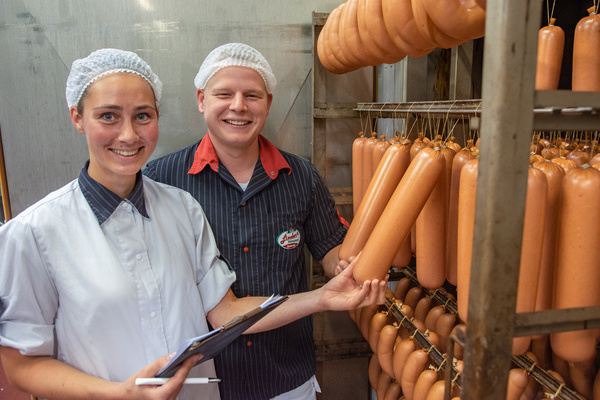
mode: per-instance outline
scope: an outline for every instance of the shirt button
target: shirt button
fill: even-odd
[[[272,176],[276,175],[275,174],[275,172],[271,171],[270,174]]]
[[[252,342],[250,341],[248,341],[247,344],[248,347],[252,346]]]
[[[156,317],[156,312],[152,312],[151,315],[152,318]]]
[[[141,254],[137,254],[136,257],[136,258],[139,262],[142,258],[142,255]]]
[[[242,206],[245,206],[246,204],[246,202],[244,202],[243,201]]]
[[[246,252],[250,251],[249,250],[249,248],[248,247],[244,247],[243,251]]]
[[[128,204],[124,202],[121,204],[122,208],[127,209],[128,209]]]

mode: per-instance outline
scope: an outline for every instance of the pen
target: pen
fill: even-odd
[[[135,385],[161,385],[167,382],[169,378],[136,378]],[[197,378],[186,378],[183,384],[204,384],[220,382],[220,379],[217,378],[199,377]]]

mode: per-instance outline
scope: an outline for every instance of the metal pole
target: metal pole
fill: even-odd
[[[10,200],[8,188],[8,184],[5,164],[3,147],[2,142],[1,127],[0,129],[0,186],[2,198],[3,210],[4,216],[4,220],[7,221],[12,218],[11,213]]]
[[[487,9],[483,72],[480,156],[471,277],[470,284],[462,395],[462,400],[505,400],[508,376],[511,363],[511,348],[514,329],[513,324],[515,312],[525,203],[529,148],[533,124],[534,90],[537,35],[541,19],[541,0],[496,0],[487,2]]]

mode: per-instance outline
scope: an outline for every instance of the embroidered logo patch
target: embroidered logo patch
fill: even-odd
[[[300,242],[300,232],[296,229],[292,227],[292,228],[281,233],[279,235],[277,238],[277,242],[282,248],[287,249],[292,249],[298,246]]]

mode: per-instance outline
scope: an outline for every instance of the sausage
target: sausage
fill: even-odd
[[[349,65],[352,70],[368,65],[370,61],[375,61],[371,52],[363,44],[358,33],[358,29],[356,23],[356,18],[357,2],[354,0],[343,2],[343,7],[341,7],[339,21],[337,31],[333,25],[331,35],[332,37],[331,44],[334,55],[340,59],[346,59],[345,64]]]
[[[478,160],[479,159],[475,158],[464,165],[461,171],[459,193],[459,209],[457,229],[457,285],[456,289],[457,293],[457,306],[459,315],[462,321],[467,322],[467,315],[470,275],[472,252],[475,212]]]
[[[436,332],[427,330],[424,335],[425,335],[430,344],[437,349],[439,349],[440,345],[440,338],[438,334]]]
[[[435,0],[423,0],[423,4],[426,11],[436,28],[449,37],[463,39],[464,41],[483,37],[485,32],[485,10],[475,4],[471,7],[466,6],[464,0],[446,0],[442,2]]]
[[[424,0],[412,0],[411,2],[413,14],[417,26],[423,35],[430,41],[437,45],[437,47],[448,49],[459,45],[466,41],[465,39],[455,38],[451,37],[440,30],[431,19],[425,7]]]
[[[547,184],[545,174],[538,169],[530,167],[528,171],[528,177],[521,255],[516,305],[516,313],[535,311],[535,307],[542,250],[546,216],[547,192]],[[526,352],[530,345],[531,337],[524,337],[514,338],[512,351],[515,356]]]
[[[430,369],[426,369],[420,374],[415,384],[413,394],[413,400],[426,400],[429,392],[431,388],[434,384],[439,379],[438,374],[435,370]]]
[[[576,168],[577,168],[577,164],[572,160],[569,160],[564,157],[555,157],[557,158],[552,158],[551,162],[552,162],[561,166],[566,174],[569,170]]]
[[[391,382],[386,391],[384,395],[383,400],[398,400],[402,393],[401,389],[401,385],[398,381],[395,381]]]
[[[548,26],[542,27],[538,32],[538,39],[537,60],[535,90],[557,90],[559,83],[564,49],[565,33],[561,27],[554,25],[556,18],[551,18]]]
[[[589,359],[582,362],[568,363],[569,369],[569,373],[572,383],[573,388],[587,399],[591,399],[593,396],[593,390],[595,374],[595,368],[594,364],[595,358],[595,353],[594,356]]]
[[[442,400],[444,399],[445,391],[445,382],[442,380],[435,382],[430,389],[428,395],[427,394],[426,400]]]
[[[404,339],[397,343],[394,349],[393,361],[393,365],[394,377],[396,381],[401,382],[404,368],[406,364],[408,358],[417,348],[415,340],[412,338]]]
[[[375,313],[372,318],[369,327],[368,341],[372,351],[375,353],[377,352],[377,346],[379,339],[380,332],[387,323],[388,313],[384,311],[382,311]]]
[[[538,361],[538,363],[542,368],[547,370],[552,368],[552,355],[549,340],[549,335],[539,335],[531,339],[531,351],[535,356]]]
[[[345,38],[346,35],[340,37],[339,33],[343,18],[342,18],[347,4],[344,2],[334,9],[330,14],[327,21],[331,23],[328,32],[328,40],[325,44],[327,50],[331,56],[331,58],[336,60],[343,66],[342,73],[348,72],[359,68],[359,63],[355,60],[350,61],[347,57],[348,52],[343,50],[341,39]]]
[[[566,383],[568,386],[572,387],[572,381],[570,375],[568,362],[558,356],[554,353],[552,353],[552,366],[558,375],[562,377],[561,381]]]
[[[415,309],[418,302],[421,298],[423,295],[423,291],[421,287],[416,286],[411,288],[410,288],[407,293],[405,298],[404,303],[410,307],[414,310]]]
[[[509,371],[507,391],[507,400],[519,400],[523,393],[528,383],[528,375],[526,370],[518,368],[514,368]]]
[[[410,262],[412,258],[411,239],[411,233],[409,232],[408,236],[402,243],[391,264],[393,267],[400,268],[407,266]]]
[[[368,374],[369,380],[371,387],[375,390],[377,390],[377,385],[379,377],[380,374],[382,370],[379,364],[378,359],[376,354],[373,354],[369,362],[368,370]]]
[[[373,317],[377,312],[380,307],[379,305],[370,305],[362,308],[360,312],[358,327],[362,334],[364,338],[368,341],[369,337],[369,328]]]
[[[363,200],[365,196],[375,171],[373,168],[373,150],[375,146],[379,141],[376,132],[372,132],[371,137],[367,138],[364,146],[363,153],[362,176]]]
[[[381,135],[378,142],[376,142],[373,148],[371,168],[373,172],[377,170],[379,164],[383,157],[383,156],[390,146],[391,144],[390,142],[385,140],[386,135]]]
[[[554,273],[555,255],[557,232],[557,223],[560,206],[560,193],[564,176],[564,170],[557,164],[546,161],[542,161],[533,165],[533,167],[539,169],[545,174],[547,183],[547,202],[546,207],[545,230],[543,241],[535,309],[537,311],[552,309],[552,301],[554,281]]]
[[[404,301],[407,293],[409,289],[411,284],[411,280],[407,277],[402,277],[397,283],[394,289],[394,294],[395,298],[401,300],[403,303]]]
[[[380,331],[376,351],[381,368],[390,376],[394,377],[393,366],[393,353],[394,347],[398,333],[398,327],[393,325],[387,324]]]
[[[416,221],[416,246],[418,250],[416,253],[416,272],[419,283],[424,287],[430,289],[435,289],[440,287],[444,284],[446,275],[446,266],[445,268],[446,254],[445,246],[446,238],[446,211],[447,200],[446,167],[447,165],[445,161],[442,171],[437,177],[434,188],[419,215]],[[434,148],[434,151],[439,152],[445,160],[444,153],[438,148]]]
[[[389,35],[396,46],[401,49],[408,55],[412,57],[421,57],[433,51],[437,46],[430,41],[421,33],[416,24],[412,11],[411,0],[382,0],[382,7],[384,24]]]
[[[565,157],[570,160],[572,160],[576,163],[578,167],[580,167],[589,162],[589,158],[588,154],[583,151],[579,149],[575,149],[567,153]]]
[[[592,306],[600,304],[600,269],[597,264],[600,257],[600,208],[600,171],[588,166],[570,170],[564,175],[561,193],[561,207],[557,245],[557,258],[556,262],[554,307],[558,309]],[[569,332],[560,332],[551,335],[551,345],[554,353],[568,362],[584,362],[596,353],[597,330],[581,330]]]
[[[464,165],[475,157],[471,151],[467,148],[463,148],[455,155],[452,161],[450,184],[450,189],[448,201],[448,215],[446,249],[447,253],[446,264],[446,278],[450,284],[457,286],[457,248],[458,244],[457,240],[458,208],[458,201],[460,181],[460,173]]]
[[[340,14],[342,6],[345,6],[345,2],[340,5],[331,12],[324,25],[317,39],[317,55],[322,65],[331,72],[338,74],[349,72],[352,68],[342,62],[334,56],[331,44],[332,37],[331,32],[333,30],[338,30]]]
[[[436,323],[440,316],[445,313],[445,309],[442,305],[438,305],[434,307],[428,312],[428,313],[424,322],[427,329],[431,331],[435,331],[436,325]]]
[[[427,352],[422,349],[419,349],[412,352],[407,358],[405,367],[403,370],[401,383],[403,392],[407,400],[413,400],[414,387],[420,374],[426,369],[429,362],[429,356]]]
[[[377,383],[377,391],[376,389],[377,398],[382,399],[383,399],[388,388],[392,382],[392,377],[391,377],[386,373],[382,370],[379,375],[379,377]]]
[[[408,235],[420,212],[432,191],[436,180],[443,170],[445,163],[443,156],[440,152],[427,147],[417,153],[407,169],[381,215],[362,251],[361,255],[358,259],[353,272],[355,280],[362,284],[365,280],[374,279],[384,279],[398,249]]]
[[[600,370],[598,370],[595,377],[593,387],[593,395],[592,399],[595,400],[600,400]]]
[[[396,46],[387,32],[383,18],[383,14],[381,0],[358,0],[357,23],[359,34],[364,45],[372,51],[377,54],[376,58],[388,64],[393,64],[403,59],[406,55],[403,49]]]
[[[427,330],[424,322],[416,318],[413,318],[412,323],[417,330],[424,334]]]
[[[600,15],[596,13],[595,7],[590,7],[588,11],[590,15],[581,19],[576,25],[575,30],[573,44],[572,88],[573,91],[600,91],[600,58],[598,55],[598,43],[600,43]]]
[[[417,304],[414,310],[414,314],[415,318],[417,318],[423,321],[425,321],[427,315],[432,305],[432,299],[431,297],[426,295],[426,296],[420,299]]]
[[[454,342],[454,356],[457,360],[461,360],[463,359],[464,351],[463,347],[457,342]],[[451,331],[451,335],[456,333],[457,329],[462,329],[465,333],[466,329],[466,325],[463,323],[459,323],[453,327]]]
[[[439,335],[440,339],[439,348],[442,353],[446,353],[447,349],[448,339],[451,332],[456,322],[456,314],[452,313],[444,313],[439,316],[436,322],[434,331]]]
[[[359,206],[361,202],[363,193],[362,182],[362,161],[364,144],[367,139],[363,134],[363,132],[360,132],[360,136],[353,141],[352,150],[352,179],[353,201],[353,215],[356,216]]]
[[[361,203],[356,212],[354,218],[339,250],[339,258],[348,261],[350,257],[355,256],[362,250],[401,179],[410,162],[410,149],[407,145],[395,144],[389,146],[373,176],[372,180],[365,189]],[[368,144],[369,139],[365,139],[363,151],[363,161],[368,150]]]

